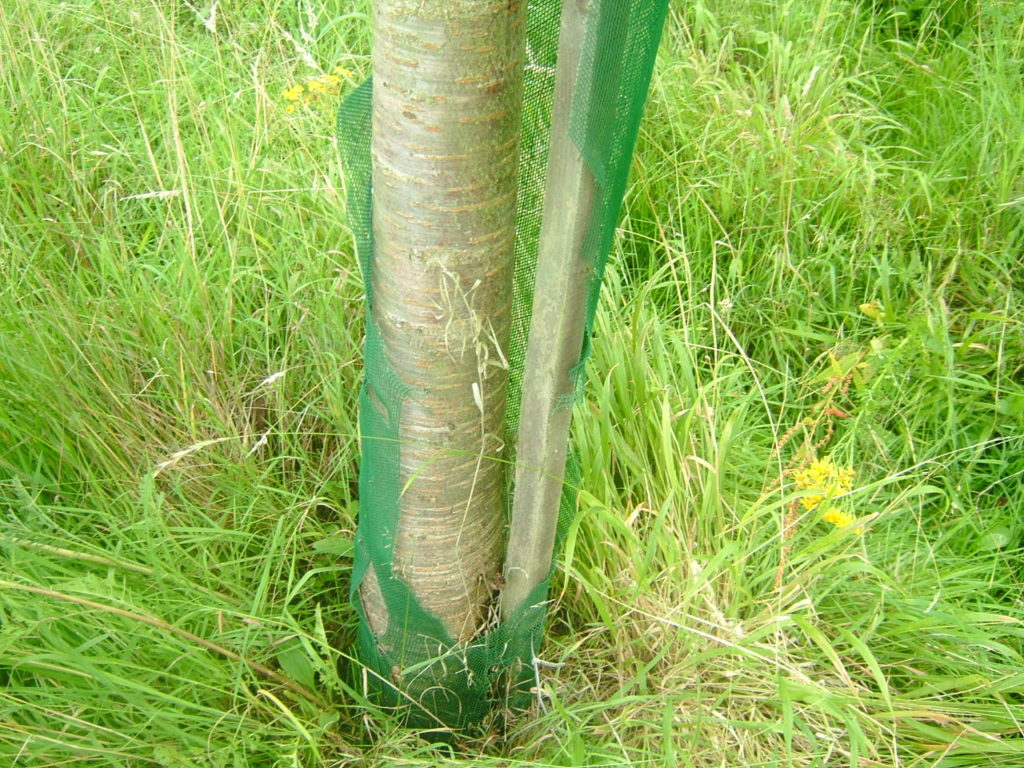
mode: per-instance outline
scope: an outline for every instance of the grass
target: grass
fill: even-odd
[[[1023,12],[1016,3],[717,0],[674,5],[669,19],[597,325],[587,390],[573,427],[581,462],[580,510],[563,553],[545,658],[565,665],[543,671],[543,709],[467,739],[459,756],[436,751],[363,701],[359,668],[348,656],[356,619],[347,601],[358,457],[355,402],[361,367],[362,289],[343,210],[329,99],[286,114],[285,88],[339,66],[351,72],[343,91],[368,74],[367,4],[227,0],[211,4],[13,0],[0,7],[0,504],[0,762],[6,765],[201,766],[483,765],[1024,766],[1024,287]],[[857,521],[837,528],[803,505],[790,472],[826,455],[856,472],[853,491],[832,501]]]

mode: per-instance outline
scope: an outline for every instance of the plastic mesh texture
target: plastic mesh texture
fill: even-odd
[[[363,389],[360,395],[361,464],[359,485],[360,509],[350,598],[360,618],[358,655],[373,674],[373,687],[384,705],[399,707],[412,727],[461,729],[480,720],[495,703],[517,709],[529,703],[544,626],[549,578],[535,589],[519,612],[463,644],[455,644],[438,618],[425,611],[391,567],[402,491],[398,421],[407,388],[389,368],[372,315],[371,257],[373,252],[370,135],[372,80],[368,80],[348,96],[338,111],[338,140],[347,189],[347,210],[368,297]],[[596,190],[583,255],[593,267],[588,277],[586,335],[580,362],[572,371],[578,397],[589,350],[589,334],[598,300],[604,267],[614,237],[634,144],[669,0],[592,0],[574,99],[570,135],[594,175]],[[557,0],[534,0],[528,4],[516,228],[512,334],[508,356],[510,380],[506,422],[506,445],[515,443],[542,212],[561,6]],[[560,508],[556,552],[574,518],[579,471],[572,457],[567,463]],[[388,630],[378,637],[369,628],[359,590],[369,578],[389,614]]]

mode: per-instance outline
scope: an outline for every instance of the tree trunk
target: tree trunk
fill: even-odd
[[[455,642],[466,642],[484,626],[501,569],[505,466],[503,462],[508,338],[510,325],[523,28],[523,14],[520,0],[375,0],[375,28],[372,145],[373,224],[372,313],[388,366],[411,391],[402,402],[398,427],[402,489],[392,562],[395,575],[409,586],[421,606],[441,620]],[[371,630],[380,637],[390,622],[372,568],[360,590]]]

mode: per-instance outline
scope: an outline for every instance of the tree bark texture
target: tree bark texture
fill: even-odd
[[[372,162],[373,212],[372,322],[377,326],[388,366],[411,391],[402,402],[399,424],[401,492],[393,558],[394,574],[410,587],[421,606],[441,619],[454,641],[466,642],[485,625],[501,568],[505,466],[503,462],[508,339],[510,324],[524,17],[521,0],[375,0],[374,11]],[[372,568],[360,591],[372,632],[379,636],[403,617],[388,617]]]

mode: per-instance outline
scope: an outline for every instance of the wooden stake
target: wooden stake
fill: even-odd
[[[570,121],[590,0],[565,0],[562,11],[547,176],[530,331],[527,346],[517,445],[515,484],[501,604],[502,618],[508,618],[520,608],[530,592],[548,576],[554,547],[567,450],[574,386],[570,372],[580,361],[585,328],[588,279],[593,267],[581,255],[590,220],[595,188],[593,176],[570,136]]]

